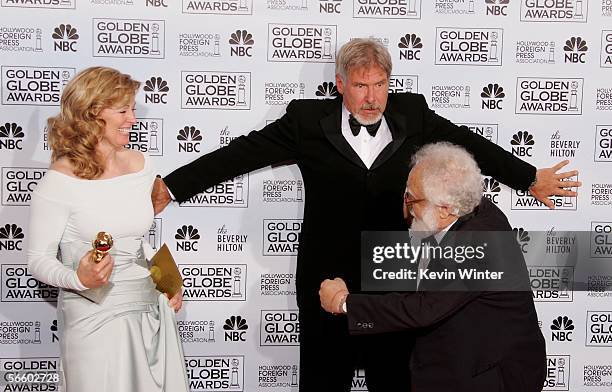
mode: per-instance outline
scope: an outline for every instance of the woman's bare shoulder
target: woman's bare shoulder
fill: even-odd
[[[145,156],[140,151],[127,148],[121,151],[125,163],[126,161],[129,167],[129,172],[137,172],[143,169],[145,164]]]

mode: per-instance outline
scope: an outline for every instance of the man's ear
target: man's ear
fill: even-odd
[[[344,87],[344,83],[340,75],[336,73],[335,77],[336,81],[336,85],[337,91],[341,94],[343,94]]]

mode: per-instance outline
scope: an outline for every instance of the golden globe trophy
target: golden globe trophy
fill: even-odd
[[[93,250],[91,256],[92,261],[99,263],[111,249],[113,245],[113,239],[111,234],[103,231],[97,233],[95,240],[92,241],[92,246]],[[105,285],[95,288],[88,289],[78,292],[82,296],[98,304],[104,301],[104,300],[114,285],[112,282],[107,282]]]
[[[96,238],[92,242],[93,251],[92,254],[92,260],[97,263],[101,261],[106,254],[110,251],[113,245],[113,239],[111,234],[103,231],[97,233]]]

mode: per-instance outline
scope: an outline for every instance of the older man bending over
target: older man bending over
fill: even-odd
[[[389,293],[385,295],[350,294],[341,278],[323,281],[319,292],[322,306],[327,312],[346,315],[350,333],[354,335],[384,333],[411,329],[417,338],[410,364],[412,373],[412,387],[415,391],[442,392],[456,391],[485,392],[503,391],[538,392],[542,390],[546,368],[545,342],[538,326],[537,316],[528,283],[524,259],[516,243],[512,244],[496,254],[495,259],[504,258],[518,274],[518,279],[527,283],[521,291],[478,290],[445,291],[436,286],[436,282],[422,281],[418,283],[418,291],[410,293]],[[451,236],[447,232],[498,232],[500,236],[512,230],[502,211],[486,198],[482,197],[482,182],[480,170],[471,155],[465,149],[443,142],[425,146],[412,157],[413,167],[408,178],[404,204],[405,218],[413,218],[410,230],[432,237],[441,244]],[[419,269],[430,267],[440,260],[420,260]]]

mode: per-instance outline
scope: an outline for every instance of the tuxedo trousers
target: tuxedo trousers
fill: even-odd
[[[365,392],[364,379],[369,392],[409,392],[411,385],[409,363],[414,341],[410,332],[403,332],[373,335],[351,336],[348,332],[347,318],[343,315],[332,315],[320,309],[317,317],[313,317],[313,310],[307,313],[300,310],[300,372],[299,383],[301,392],[323,391],[328,392],[348,392],[352,389]]]

